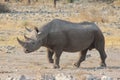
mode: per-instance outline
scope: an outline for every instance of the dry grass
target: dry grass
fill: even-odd
[[[27,21],[20,21],[14,22],[16,21],[6,21],[8,22],[4,21],[0,21],[0,31],[4,31],[2,34],[4,35],[0,36],[0,45],[18,45],[16,39],[18,37],[22,39],[24,38],[21,36],[24,36],[19,33],[23,33],[24,35],[25,28],[24,30],[25,26],[30,27],[31,27],[32,29],[33,25],[30,21],[25,22]]]
[[[98,8],[100,7],[96,5],[97,8],[92,8],[92,7],[89,9],[80,9],[80,14],[78,16],[74,16],[70,17],[70,21],[78,22],[87,21],[96,22],[103,23],[107,23],[114,22],[117,18],[114,16],[112,15],[115,15],[114,11],[110,11],[106,14],[103,14],[101,11],[102,8]],[[103,6],[102,4],[101,6]]]
[[[25,21],[18,21],[20,20],[16,21],[15,20],[11,21],[5,20],[0,20],[0,28],[1,32],[3,30],[7,31],[6,30],[10,31],[9,30],[13,31],[12,30],[16,32],[14,33],[10,33],[12,34],[8,36],[8,35],[3,36],[1,37],[0,35],[0,44],[3,45],[17,45],[16,38],[17,37],[23,38],[21,34],[19,33],[22,32],[24,33],[24,29],[25,31],[24,27],[26,26],[32,28],[37,25],[40,25],[41,27],[41,23],[39,23],[39,24],[29,20]],[[99,10],[103,9],[99,6],[102,5],[100,6],[105,6],[102,4],[98,5],[96,5],[96,8],[84,9],[80,9],[80,13],[79,16],[72,16],[67,19],[66,20],[74,22],[90,21],[94,22],[103,23],[108,23],[108,24],[112,22],[115,22],[116,21],[116,17],[112,16],[113,14],[114,16],[114,12],[112,13],[108,13],[106,17],[103,17],[105,16],[101,14]],[[111,26],[100,26],[101,30],[106,33],[108,33],[108,32],[112,34],[108,35],[105,35],[106,45],[107,46],[120,45],[120,36],[119,38],[120,34],[120,30],[115,28],[111,28]],[[114,4],[119,5],[120,5],[120,1],[118,0],[119,1],[115,1]]]
[[[23,35],[21,35],[20,32],[23,32],[24,35],[25,28],[24,30],[25,25],[26,26],[28,26],[32,28],[33,26],[34,28],[35,23],[32,23],[28,21],[29,22],[20,21],[22,22],[17,22],[15,23],[10,21],[10,22],[5,23],[7,22],[0,22],[0,29],[1,31],[5,30],[6,31],[12,31],[12,30],[16,32],[14,33],[10,32],[12,33],[9,35],[4,35],[5,33],[3,35],[5,36],[1,36],[0,39],[0,44],[3,45],[18,45],[16,39],[16,37],[18,37],[22,39],[23,39]],[[103,32],[109,32],[113,35],[107,35],[105,36],[106,46],[116,46],[120,45],[120,39],[119,34],[120,36],[119,32],[120,30],[118,29],[106,27],[100,27]],[[74,22],[78,20],[76,19],[71,20],[74,21]]]
[[[113,4],[117,6],[120,6],[120,0],[116,0],[116,2],[115,0]]]
[[[111,15],[115,13],[110,13],[106,15],[108,16],[104,17],[104,15],[103,15],[98,11],[102,8],[91,8],[93,9],[88,10],[90,9],[82,10],[81,11],[81,12],[79,16],[73,16],[69,18],[69,21],[76,22],[80,22],[87,21],[101,23],[101,24],[108,23],[109,24],[116,21],[116,17]],[[110,33],[107,35],[105,35],[106,46],[120,46],[120,32],[119,34],[120,30],[120,29],[114,28],[111,26],[109,26],[97,25],[101,28],[102,32],[106,33]]]

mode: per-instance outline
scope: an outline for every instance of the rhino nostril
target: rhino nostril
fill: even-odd
[[[26,54],[27,53],[30,51],[26,49],[24,50]]]

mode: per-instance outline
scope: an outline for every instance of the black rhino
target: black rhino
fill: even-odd
[[[35,27],[34,32],[34,36],[30,37],[32,38],[27,38],[25,35],[26,41],[21,41],[21,40],[17,38],[17,39],[19,43],[24,49],[25,53],[29,53],[34,51],[38,49],[42,46],[46,47],[47,49],[47,56],[50,63],[54,63],[54,68],[58,68],[60,67],[59,64],[60,57],[63,51],[70,52],[75,52],[80,51],[79,59],[78,60],[74,65],[77,67],[79,67],[81,62],[85,60],[86,55],[87,51],[92,49],[95,48],[100,54],[101,62],[101,66],[106,67],[106,65],[105,60],[107,56],[105,52],[105,42],[104,37],[101,31],[95,23],[91,22],[71,23],[73,22],[71,22],[58,19],[55,19],[45,25],[41,28],[39,28]],[[54,54],[54,59],[52,58],[53,56]]]

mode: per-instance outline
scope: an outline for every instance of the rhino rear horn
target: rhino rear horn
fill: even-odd
[[[26,26],[25,28],[28,32],[32,32],[32,30],[27,28]]]
[[[32,40],[32,39],[28,37],[24,34],[24,38],[27,40]]]
[[[17,37],[17,40],[19,44],[23,47],[24,47],[26,43],[22,41]]]

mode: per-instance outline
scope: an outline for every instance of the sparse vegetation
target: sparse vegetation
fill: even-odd
[[[112,3],[116,0],[93,0],[93,2],[98,2],[109,3],[107,4]]]
[[[7,5],[0,3],[0,13],[3,13],[10,12],[10,10]]]
[[[72,3],[76,0],[68,0],[68,2]]]
[[[30,77],[30,80],[34,78],[36,80],[40,79],[42,74],[50,74],[50,72],[54,76],[60,73],[67,73],[71,75],[76,78],[78,78],[75,80],[84,80],[84,76],[88,75],[86,74],[91,74],[96,77],[101,77],[104,75],[108,76],[113,77],[113,80],[115,80],[119,79],[120,63],[120,58],[119,60],[120,52],[120,18],[120,6],[120,0],[115,0],[113,1],[115,2],[110,5],[105,3],[110,0],[71,0],[74,2],[70,4],[69,0],[59,0],[57,3],[56,9],[54,9],[54,5],[53,0],[31,0],[31,4],[28,4],[28,0],[10,0],[6,2],[3,2],[6,0],[0,0],[0,56],[1,54],[0,59],[1,60],[0,67],[0,80],[18,80],[21,76],[25,79],[29,79]],[[61,67],[63,68],[56,70],[50,68],[52,68],[52,64],[48,64],[47,62],[46,55],[46,49],[44,48],[39,49],[39,50],[32,54],[24,54],[22,48],[18,44],[16,39],[17,37],[21,39],[21,40],[25,40],[24,39],[23,35],[25,34],[28,38],[30,33],[25,30],[25,26],[30,29],[33,29],[33,27],[41,27],[50,21],[55,18],[60,19],[61,19],[73,22],[79,22],[86,21],[95,22],[99,27],[102,31],[105,37],[105,41],[106,45],[105,48],[108,55],[107,61],[108,67],[105,69],[99,69],[98,65],[100,60],[98,60],[99,57],[96,50],[89,51],[90,56],[92,57],[87,57],[85,62],[81,66],[79,69],[74,68],[72,64],[76,62],[79,52],[77,53],[70,53],[64,52],[61,58]],[[76,1],[82,1],[77,3],[76,2]]]

